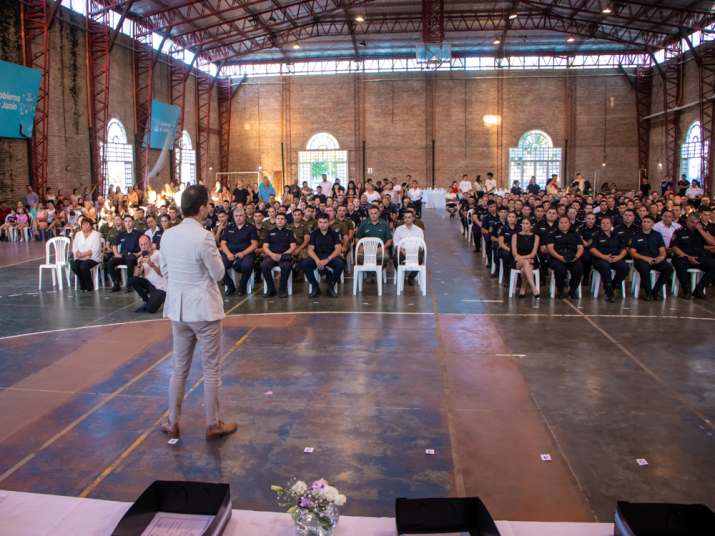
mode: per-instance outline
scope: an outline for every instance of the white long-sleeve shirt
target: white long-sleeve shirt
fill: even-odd
[[[102,262],[102,247],[101,243],[102,237],[98,231],[92,230],[86,238],[82,230],[75,235],[72,246],[72,254],[76,257],[79,251],[80,252],[92,251],[91,259],[98,263]]]
[[[424,240],[424,234],[421,228],[413,224],[412,226],[408,228],[407,225],[402,224],[396,228],[393,234],[393,242],[396,246],[403,238],[414,237],[419,238]]]
[[[676,222],[672,222],[669,227],[665,225],[662,221],[658,221],[653,227],[654,230],[662,235],[666,248],[670,248],[670,243],[674,232],[681,228],[681,225]]]

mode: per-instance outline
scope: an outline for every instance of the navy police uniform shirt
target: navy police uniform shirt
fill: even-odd
[[[500,223],[498,215],[487,212],[485,216],[483,216],[482,221],[482,227],[488,230],[493,232],[493,231]]]
[[[631,247],[635,249],[638,254],[641,255],[656,258],[659,254],[661,247],[665,247],[664,241],[661,234],[652,230],[648,233],[642,232],[633,238],[631,242]]]
[[[584,242],[588,242],[592,240],[594,235],[600,230],[596,225],[589,227],[585,224],[578,228],[578,232]]]
[[[335,246],[341,244],[341,238],[339,232],[329,229],[324,235],[320,229],[316,229],[310,234],[309,245],[313,246],[315,253],[320,259],[324,259],[330,256],[335,249]]]
[[[271,252],[281,254],[287,251],[290,247],[290,243],[296,243],[295,237],[293,231],[286,228],[280,229],[276,227],[268,232],[265,242],[268,246]]]
[[[505,246],[511,249],[512,236],[517,233],[518,233],[520,229],[518,225],[512,228],[507,224],[501,226],[498,237],[499,236],[503,237]]]
[[[118,247],[122,255],[125,255],[129,253],[135,253],[139,252],[139,239],[142,234],[137,229],[133,229],[131,233],[124,231],[120,232],[117,236],[114,245]]]
[[[626,246],[623,244],[622,240],[615,232],[611,231],[610,237],[604,231],[600,230],[594,235],[593,239],[592,248],[594,248],[601,253],[605,255],[611,255],[615,256],[619,255]]]
[[[553,244],[555,251],[568,260],[574,259],[576,255],[578,246],[581,245],[581,241],[577,233],[570,230],[565,232],[558,229],[550,235],[550,244]]]
[[[236,224],[231,224],[226,227],[222,233],[221,238],[222,241],[226,241],[228,249],[233,253],[237,253],[248,248],[253,240],[258,241],[258,234],[254,225],[245,223],[240,229]]]
[[[622,224],[615,228],[615,233],[620,237],[622,241],[625,246],[630,247],[633,239],[640,233],[640,228],[634,223],[629,226]]]
[[[550,238],[553,233],[558,229],[557,223],[550,224],[546,219],[540,219],[536,224],[535,233],[540,237],[540,241],[542,245],[546,245],[550,242]]]
[[[686,255],[696,257],[703,256],[705,252],[705,242],[702,236],[697,229],[689,230],[686,226],[674,232],[670,245],[671,247],[676,246],[683,251]]]

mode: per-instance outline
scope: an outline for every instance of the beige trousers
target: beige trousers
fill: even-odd
[[[221,364],[222,320],[214,321],[190,322],[180,322],[172,321],[173,343],[173,371],[169,388],[169,418],[171,423],[178,423],[181,416],[181,409],[184,396],[185,388],[197,342],[202,361],[204,381],[204,400],[207,426],[215,424],[220,420],[219,402],[221,383]]]

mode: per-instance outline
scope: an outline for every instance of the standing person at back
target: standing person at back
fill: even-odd
[[[169,418],[162,425],[162,431],[175,439],[180,435],[179,423],[186,382],[190,369],[194,351],[198,342],[201,353],[204,379],[204,402],[207,425],[206,439],[215,439],[237,431],[237,423],[225,423],[220,419],[221,349],[222,336],[223,300],[217,283],[223,279],[225,270],[212,233],[203,228],[202,223],[207,215],[209,198],[207,188],[201,185],[191,185],[183,191],[181,209],[185,220],[164,232],[161,242],[161,271],[168,279],[164,316],[172,320],[174,368],[169,388]]]

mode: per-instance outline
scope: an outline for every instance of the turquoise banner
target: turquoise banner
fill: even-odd
[[[0,61],[0,138],[28,138],[32,137],[33,124],[42,74],[41,70],[29,68],[17,64]]]
[[[172,139],[174,139],[180,116],[180,107],[159,101],[152,100],[151,119],[150,148],[155,149],[163,149],[167,131],[169,132]]]

